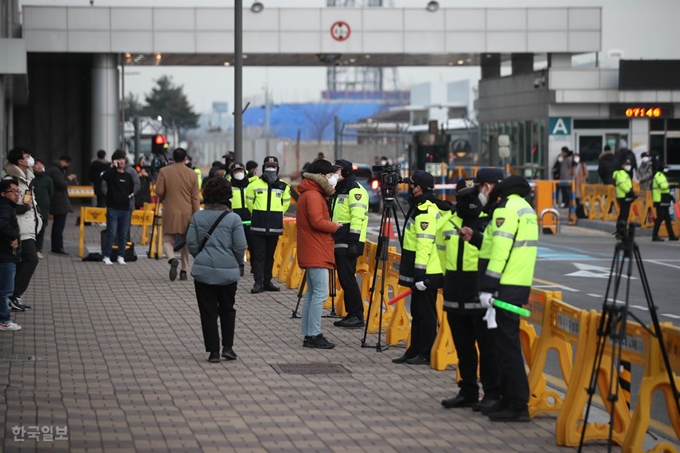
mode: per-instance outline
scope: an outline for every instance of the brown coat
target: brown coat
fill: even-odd
[[[160,170],[156,185],[155,192],[163,201],[162,221],[164,234],[185,234],[193,214],[200,210],[199,191],[197,174],[183,163],[176,163]]]
[[[575,187],[575,193],[576,191],[575,197],[581,199],[583,194],[582,193],[582,187],[587,181],[589,174],[587,167],[585,163],[580,162],[574,169]]]
[[[296,213],[297,223],[297,257],[300,268],[318,268],[335,269],[334,249],[335,245],[333,235],[338,228],[337,224],[331,221],[326,200],[334,192],[324,175],[304,173],[305,178],[298,187],[299,196]]]

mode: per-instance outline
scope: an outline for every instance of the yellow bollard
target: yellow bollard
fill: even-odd
[[[439,328],[437,334],[430,356],[430,360],[431,368],[435,369],[439,371],[444,371],[450,365],[457,365],[458,361],[457,351],[453,342],[451,331],[446,313],[443,309],[443,294],[440,292],[437,297],[437,308],[439,323]]]

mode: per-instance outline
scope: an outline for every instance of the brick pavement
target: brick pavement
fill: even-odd
[[[0,416],[3,422],[1,452],[49,451],[54,452],[297,452],[561,452],[573,450],[554,446],[555,416],[540,416],[528,424],[499,424],[469,410],[444,410],[438,402],[456,392],[455,371],[438,372],[428,368],[392,364],[390,359],[402,354],[402,347],[381,352],[358,348],[361,332],[336,329],[328,318],[322,321],[322,330],[338,347],[329,351],[302,349],[299,322],[288,317],[297,300],[295,291],[250,295],[252,280],[248,272],[237,294],[237,318],[235,348],[239,361],[208,364],[202,340],[200,323],[192,282],[168,282],[168,263],[143,258],[126,266],[85,263],[76,258],[48,254],[39,267],[25,299],[35,310],[14,315],[25,330],[16,333],[0,332],[0,354],[28,354],[31,360],[0,361]],[[342,364],[351,374],[311,375],[279,375],[272,364],[314,362]],[[68,440],[38,441],[25,436],[23,442],[14,439],[13,426],[68,426]],[[70,215],[65,236],[68,251],[76,252],[74,219]],[[98,227],[88,227],[88,245],[98,244]],[[586,451],[605,451],[601,445],[590,445]]]

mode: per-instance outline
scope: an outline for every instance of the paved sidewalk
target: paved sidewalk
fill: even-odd
[[[125,266],[83,262],[75,256],[67,257],[46,254],[24,299],[35,309],[14,315],[25,330],[16,333],[0,332],[0,416],[3,424],[0,452],[50,451],[61,452],[334,452],[566,452],[575,450],[554,446],[555,416],[541,416],[528,424],[494,423],[470,410],[443,410],[438,401],[457,392],[454,369],[442,373],[423,366],[412,367],[390,363],[404,348],[394,348],[381,353],[359,347],[361,331],[348,331],[333,327],[331,318],[322,320],[322,331],[338,345],[333,351],[303,349],[298,320],[289,318],[297,300],[295,291],[250,295],[252,280],[247,273],[237,293],[236,362],[207,363],[192,282],[168,281],[168,262],[143,259]],[[278,374],[273,364],[340,363],[348,374],[308,375]],[[45,441],[42,432],[37,440],[28,436],[36,427],[68,427],[68,440]],[[74,241],[74,218],[69,217],[66,237]],[[12,427],[24,427],[30,431],[15,438]],[[601,444],[587,446],[589,452],[606,450]],[[69,242],[67,250],[76,252],[75,242]]]

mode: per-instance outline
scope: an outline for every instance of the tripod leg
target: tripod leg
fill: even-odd
[[[374,272],[372,278],[372,282],[369,291],[369,300],[367,320],[365,324],[363,337],[361,341],[361,347],[367,347],[366,342],[372,307],[375,295],[379,264],[383,253],[386,253],[389,243],[389,237],[387,237],[383,234],[384,228],[388,218],[389,209],[386,203],[383,208],[379,229],[379,234],[375,259]],[[382,279],[386,278],[383,273]]]
[[[300,288],[299,288],[297,297],[298,297],[297,303],[295,308],[292,313],[291,318],[299,318],[298,314],[298,310],[301,302],[301,300],[304,294],[304,290],[306,285],[307,272],[306,268],[300,283]]]

